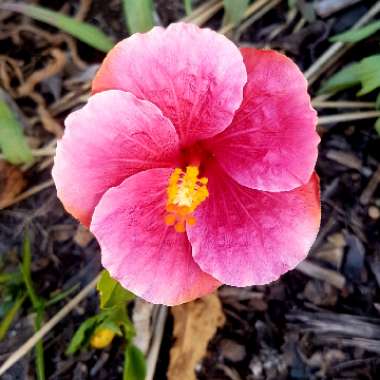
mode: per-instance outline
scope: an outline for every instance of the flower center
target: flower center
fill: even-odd
[[[165,218],[165,223],[168,225],[173,225],[177,232],[185,232],[185,224],[193,225],[196,223],[196,219],[192,214],[195,210],[209,195],[207,187],[208,179],[205,177],[199,178],[199,168],[196,166],[186,166],[186,172],[179,168],[176,168],[170,177],[167,192],[167,198],[166,211],[168,212]]]

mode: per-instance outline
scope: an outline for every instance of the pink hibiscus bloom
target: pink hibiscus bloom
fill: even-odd
[[[64,136],[58,144],[53,173],[59,197],[67,210],[92,230],[100,245],[103,265],[122,285],[149,301],[171,305],[182,303],[209,293],[222,284],[237,286],[267,284],[294,267],[305,258],[318,232],[320,219],[319,180],[314,171],[319,140],[316,130],[316,112],[312,109],[305,79],[295,64],[285,56],[273,51],[248,48],[239,49],[225,37],[209,29],[201,29],[194,25],[179,23],[166,28],[156,27],[146,34],[136,34],[118,43],[106,57],[93,83],[93,94],[84,107],[68,116]]]

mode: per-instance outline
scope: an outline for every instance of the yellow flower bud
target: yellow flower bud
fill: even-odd
[[[100,349],[107,347],[112,341],[115,335],[115,332],[110,329],[106,328],[100,328],[96,329],[91,338],[90,343],[93,348]]]

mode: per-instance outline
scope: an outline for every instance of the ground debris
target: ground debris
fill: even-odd
[[[9,164],[2,160],[0,160],[0,209],[4,207],[12,201],[24,188],[26,184],[23,174],[21,170],[15,166]]]
[[[197,363],[205,356],[208,343],[219,327],[223,326],[225,322],[225,318],[219,298],[215,293],[183,305],[176,306],[171,309],[174,319],[174,327],[173,334],[176,340],[170,351],[170,360],[168,372],[168,380],[196,380],[195,370]]]

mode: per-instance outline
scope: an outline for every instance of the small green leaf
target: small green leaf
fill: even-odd
[[[123,7],[127,26],[131,35],[138,32],[142,33],[147,31],[151,29],[154,25],[153,14],[153,5],[152,0],[123,0]]]
[[[24,295],[21,296],[17,298],[12,307],[10,308],[0,324],[0,342],[4,338],[10,326],[18,311],[22,305],[26,297],[25,293]]]
[[[123,380],[144,380],[146,376],[146,362],[143,354],[136,346],[132,345],[127,345],[125,352],[124,359]]]
[[[103,270],[100,278],[97,284],[97,289],[99,293],[100,299],[100,308],[103,309],[114,308],[112,307],[123,305],[124,307],[126,303],[134,299],[135,297],[132,293],[122,287],[117,281],[112,278],[106,270]]]
[[[250,0],[225,0],[223,1],[224,5],[224,10],[223,25],[227,25],[231,24],[235,25],[239,23],[239,22],[243,17],[245,11],[248,5],[249,1]]]
[[[362,85],[362,89],[358,92],[358,96],[361,96],[367,94],[380,87],[380,54],[376,55],[373,55],[362,60],[359,65],[359,73],[358,73],[360,81]]]
[[[359,62],[344,68],[334,75],[324,84],[319,92],[324,93],[334,92],[353,87],[361,84],[362,88],[356,95],[361,96],[367,94],[380,87],[380,54],[378,55],[374,55],[365,58]]]
[[[0,9],[21,13],[38,21],[44,22],[61,30],[62,30],[83,42],[103,52],[107,52],[114,46],[114,42],[98,28],[88,23],[77,20],[73,18],[40,6],[9,2],[7,3],[0,4]]]
[[[90,339],[93,332],[98,325],[102,323],[103,319],[107,316],[100,314],[87,319],[83,322],[75,333],[71,340],[69,345],[66,351],[66,355],[74,354],[78,349],[87,345]]]
[[[375,123],[375,129],[380,137],[380,118],[378,118]]]
[[[328,93],[335,92],[356,86],[360,84],[360,80],[358,75],[359,65],[360,64],[356,63],[348,66],[339,71],[326,81],[320,89],[319,93]]]
[[[0,97],[0,147],[6,159],[10,162],[14,164],[28,163],[33,159],[31,151],[27,144],[25,137],[24,137],[21,125],[7,103]]]
[[[375,33],[380,30],[380,20],[371,23],[361,28],[349,30],[349,31],[339,34],[330,38],[330,41],[335,42],[341,42],[354,43],[362,40],[368,37],[369,37]]]

